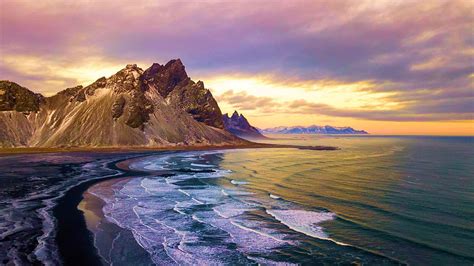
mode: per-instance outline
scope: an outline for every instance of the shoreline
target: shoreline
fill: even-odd
[[[81,184],[75,184],[75,186],[84,186],[83,191],[87,191],[91,187],[99,183],[107,183],[107,179],[115,180],[115,179],[119,180],[121,176],[125,176],[132,172],[139,172],[141,176],[145,176],[146,173],[144,173],[138,169],[134,171],[132,161],[142,160],[142,158],[155,155],[158,157],[182,153],[179,151],[159,151],[155,152],[149,151],[140,154],[132,152],[112,153],[106,154],[108,153],[89,153],[96,158],[105,158],[100,162],[106,162],[106,164],[101,164],[100,167],[109,168],[120,169],[120,172],[116,172],[114,176],[104,174],[100,175],[94,175],[99,179],[95,180],[88,180]],[[82,261],[92,265],[96,265],[100,263],[101,259],[98,255],[95,248],[97,245],[94,241],[93,234],[88,232],[92,231],[88,229],[84,215],[80,210],[76,210],[77,205],[69,205],[73,207],[63,212],[63,214],[67,215],[71,213],[80,219],[84,220],[83,227],[70,227],[75,231],[79,231],[84,235],[89,235],[89,239],[85,237],[89,244],[88,244],[91,249],[85,253],[87,257],[82,256],[79,260],[71,260],[72,264],[86,264]],[[70,238],[68,242],[70,246],[65,248],[73,250],[80,246],[80,242]],[[60,153],[56,154],[52,154],[54,158],[59,158],[60,162],[63,156],[75,156],[75,154]],[[384,257],[388,256],[383,253],[374,253],[373,250],[357,247],[355,248]],[[315,153],[319,156],[325,157],[334,155],[339,157],[338,153],[324,154],[326,153]],[[79,197],[78,203],[80,203],[82,198],[86,198],[83,193],[77,192],[76,196]],[[9,160],[13,162],[18,158],[22,158],[17,155],[11,155]],[[61,190],[66,194],[70,194],[68,190],[73,190],[75,187],[71,187],[67,190]],[[58,201],[60,201],[63,196],[60,198],[56,198],[55,204],[59,204]],[[276,152],[285,152],[283,148],[280,150],[273,150]],[[40,154],[33,157],[37,157],[50,156]],[[265,151],[270,154],[274,151],[269,149]],[[258,149],[249,149],[249,151],[258,151]],[[57,219],[57,215],[51,215],[56,219]],[[74,235],[71,231],[66,233]],[[123,243],[122,241],[118,241],[115,243]],[[400,260],[394,259],[393,260],[401,262]],[[104,154],[107,158],[103,157]],[[294,152],[298,152],[296,149]],[[386,258],[391,258],[390,256]]]
[[[129,153],[138,152],[149,152],[172,151],[191,151],[212,150],[235,149],[265,148],[293,148],[311,150],[324,150],[329,151],[334,150],[338,150],[341,148],[330,146],[310,146],[288,145],[277,144],[257,143],[250,142],[249,144],[231,145],[213,145],[191,146],[174,146],[152,147],[139,147],[135,146],[125,147],[75,147],[61,148],[53,147],[49,148],[37,147],[24,147],[4,148],[0,147],[0,157],[5,156],[19,154],[49,153],[85,152],[131,152]]]
[[[116,170],[123,172],[117,175],[107,176],[103,178],[86,181],[69,189],[57,202],[52,211],[54,217],[56,221],[56,234],[55,239],[62,262],[66,265],[102,265],[102,260],[98,253],[94,243],[94,237],[92,232],[88,230],[85,217],[83,211],[79,209],[79,205],[84,198],[84,194],[88,189],[94,185],[108,180],[125,178],[131,175],[140,175],[145,176],[150,174],[128,168],[128,164],[143,156],[147,156],[147,154],[142,154],[134,158],[116,160],[107,164],[107,167]]]
[[[154,173],[148,172],[144,172],[132,169],[128,166],[134,161],[140,158],[157,153],[178,152],[187,151],[235,149],[258,148],[292,148],[316,150],[337,150],[337,147],[317,146],[274,145],[272,144],[253,144],[249,145],[228,146],[192,147],[185,148],[181,147],[174,149],[135,149],[131,150],[121,149],[112,149],[107,151],[120,153],[123,152],[133,154],[135,152],[139,153],[134,158],[120,159],[109,162],[106,167],[121,172],[120,174],[108,176],[101,178],[86,181],[73,187],[66,191],[62,197],[58,199],[57,204],[53,207],[52,212],[56,222],[56,234],[55,238],[59,253],[64,264],[69,265],[102,265],[103,259],[99,256],[98,251],[94,243],[94,234],[88,229],[84,212],[79,207],[80,203],[84,200],[84,195],[90,187],[105,181],[115,179],[119,180],[131,176],[135,175],[146,176]],[[82,151],[103,152],[108,150],[101,149],[81,150],[74,151]],[[40,152],[54,152],[49,149],[47,151],[43,150]],[[61,152],[56,149],[55,152]]]
[[[123,186],[123,184],[134,177],[124,177],[122,178],[112,179],[99,182],[89,187],[83,194],[84,199],[80,203],[77,208],[84,213],[83,214],[86,221],[86,229],[93,234],[92,243],[104,265],[113,264],[116,259],[117,258],[110,255],[113,250],[118,248],[120,251],[122,248],[119,242],[126,240],[134,240],[132,241],[127,241],[127,248],[133,253],[135,258],[134,262],[141,261],[140,265],[152,265],[153,263],[149,253],[144,249],[135,241],[132,233],[109,221],[106,217],[103,208],[106,203],[102,198],[94,194],[93,190],[98,189],[104,191],[105,189],[105,193],[113,193],[114,188]],[[118,244],[116,243],[118,239]]]

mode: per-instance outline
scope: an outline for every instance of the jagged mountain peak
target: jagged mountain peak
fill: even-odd
[[[234,110],[234,111],[231,117],[232,119],[236,119],[240,117],[239,112],[238,114],[237,110]]]
[[[160,94],[165,99],[169,94],[175,87],[179,85],[183,85],[187,84],[190,80],[180,59],[174,59],[163,65],[165,66],[155,63],[149,68],[145,70],[142,76],[142,80],[144,88],[151,86],[153,86]]]
[[[240,114],[235,110],[230,118],[227,112],[223,116],[223,120],[225,129],[234,134],[238,136],[243,138],[256,139],[266,138],[262,135],[261,135],[257,128],[253,127],[244,116],[243,114]]]
[[[165,64],[165,68],[172,68],[170,67],[177,69],[185,70],[185,67],[181,60],[182,59],[176,58],[178,59],[172,59]]]
[[[138,80],[140,76],[144,73],[144,70],[137,66],[137,64],[127,64],[124,68],[120,70],[116,73],[107,79],[112,79],[117,76],[125,78],[128,76],[131,78]]]
[[[142,69],[138,67],[137,64],[127,64],[125,68],[126,69],[132,69],[136,70],[134,69],[139,70],[137,69],[141,70]]]
[[[199,80],[200,81],[196,82],[195,86],[198,88],[200,88],[204,89],[205,88],[204,83],[203,81]]]
[[[155,63],[145,70],[134,64],[129,64],[110,77],[102,77],[86,87],[80,85],[66,89],[50,97],[42,97],[15,83],[4,81],[0,83],[0,112],[0,127],[0,146],[21,146],[44,147],[71,146],[130,146],[143,145],[147,146],[180,145],[212,145],[244,143],[244,141],[223,130],[224,126],[220,109],[210,91],[205,88],[202,81],[194,82],[188,76],[180,59],[174,59],[163,65]]]

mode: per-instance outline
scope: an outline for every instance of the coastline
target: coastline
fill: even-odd
[[[131,152],[129,153],[137,152],[182,151],[189,151],[212,150],[235,149],[264,148],[292,148],[312,150],[338,150],[338,147],[328,146],[309,146],[289,145],[273,144],[249,142],[245,144],[231,145],[213,145],[191,146],[177,146],[143,147],[138,146],[122,147],[44,147],[24,147],[4,148],[0,147],[0,157],[5,156],[19,154],[42,153],[53,153],[76,152]]]
[[[103,259],[99,256],[98,251],[94,243],[94,234],[88,229],[83,210],[79,209],[79,205],[84,199],[84,193],[94,185],[108,180],[124,178],[135,175],[146,176],[153,173],[135,170],[128,167],[132,162],[142,157],[157,153],[188,151],[213,150],[236,149],[261,148],[292,148],[316,150],[336,150],[339,148],[326,146],[302,146],[265,144],[253,143],[249,145],[202,146],[182,147],[161,148],[163,149],[151,148],[146,149],[140,148],[135,148],[131,149],[121,148],[106,149],[102,148],[92,149],[77,149],[73,150],[51,149],[28,149],[29,153],[66,152],[76,151],[101,152],[121,153],[125,152],[133,155],[136,151],[137,156],[133,158],[115,160],[107,164],[107,168],[118,170],[121,174],[86,181],[69,189],[57,202],[53,209],[53,216],[55,217],[57,226],[55,238],[61,258],[66,265],[102,265]],[[93,202],[96,208],[101,202]],[[0,150],[0,157],[2,154],[2,150]],[[92,198],[91,200],[101,200]],[[12,155],[11,152],[6,155]]]
[[[99,179],[89,180],[71,188],[59,199],[53,209],[53,215],[56,220],[56,239],[58,250],[62,260],[65,265],[102,265],[102,261],[94,244],[94,239],[92,233],[88,230],[85,217],[83,211],[78,208],[79,205],[84,198],[84,194],[91,186],[108,180],[125,178],[132,174],[139,175],[148,175],[148,173],[132,170],[127,166],[132,162],[138,158],[132,158],[110,162],[107,167],[123,172],[118,175],[109,176]]]
[[[93,168],[99,167],[105,171],[100,172],[105,174],[95,175],[93,176],[100,179],[92,180],[87,180],[85,186],[83,183],[83,189],[75,194],[78,199],[76,205],[68,203],[70,207],[69,209],[65,208],[62,215],[68,216],[71,212],[74,216],[76,220],[83,220],[82,224],[78,222],[75,227],[71,226],[68,228],[74,228],[70,231],[77,231],[85,238],[85,242],[76,241],[74,237],[74,232],[66,232],[67,236],[73,236],[71,237],[62,237],[68,240],[64,242],[70,246],[65,246],[63,245],[58,248],[69,249],[77,253],[76,250],[79,244],[86,243],[83,245],[88,245],[89,249],[84,251],[84,249],[82,255],[76,256],[80,259],[72,258],[70,264],[86,264],[96,265],[104,261],[99,254],[106,258],[112,258],[112,261],[118,262],[122,256],[120,252],[124,250],[123,243],[129,243],[125,240],[129,240],[132,236],[130,233],[124,240],[124,233],[120,231],[121,228],[117,226],[114,228],[110,228],[114,225],[116,225],[113,219],[114,223],[111,222],[110,225],[106,225],[111,229],[110,230],[102,228],[98,235],[94,234],[93,230],[90,230],[88,226],[89,224],[87,220],[93,218],[91,219],[96,219],[100,216],[104,216],[100,214],[103,206],[103,200],[106,200],[108,203],[109,194],[105,194],[106,197],[103,197],[104,194],[99,192],[102,190],[95,190],[95,186],[100,187],[101,183],[105,186],[117,182],[123,178],[127,178],[129,173],[137,177],[144,176],[150,171],[147,170],[154,171],[150,175],[163,174],[164,169],[157,167],[150,167],[150,169],[146,168],[146,173],[143,173],[144,169],[140,171],[140,168],[135,168],[133,161],[137,162],[143,160],[147,160],[147,156],[152,156],[157,159],[156,166],[160,164],[160,157],[169,156],[176,156],[179,158],[185,158],[186,161],[193,161],[187,159],[187,156],[195,155],[196,154],[200,154],[200,152],[190,152],[190,155],[180,156],[181,152],[177,151],[162,151],[158,152],[150,152],[136,153],[132,152],[128,153],[90,153],[92,158],[104,158],[99,161],[101,163],[90,165],[95,167]],[[345,226],[342,228],[346,228],[347,224],[344,219],[336,219],[336,224],[333,224],[328,223],[323,225],[323,229],[327,230],[331,234],[330,237],[333,237],[345,243],[350,243],[354,245],[354,248],[340,247],[333,249],[332,244],[327,244],[328,241],[310,240],[309,241],[312,245],[320,247],[329,252],[330,255],[336,259],[343,259],[350,258],[351,255],[345,255],[348,254],[353,254],[358,256],[358,254],[362,254],[361,257],[365,262],[375,260],[378,259],[372,255],[376,255],[392,260],[401,264],[405,262],[410,260],[402,254],[398,256],[394,255],[383,250],[379,252],[379,250],[373,248],[373,246],[367,245],[363,242],[359,243],[346,242],[347,238],[344,234],[341,234],[342,231],[338,231],[340,227],[336,226]],[[232,157],[232,156],[226,158],[228,163],[237,162],[238,164],[240,159],[249,157],[241,155],[249,153],[252,157],[252,152],[257,154],[262,155],[268,154],[279,153],[287,154],[288,152],[297,154],[301,154],[302,151],[295,150],[289,151],[285,151],[285,149],[280,149],[276,150],[266,149],[260,151],[257,149],[249,149],[248,151],[242,150],[235,152],[236,156]],[[341,157],[341,155],[344,151],[333,153],[310,152],[307,154],[314,154],[316,159],[316,160],[306,160],[300,159],[302,156],[295,156],[293,161],[298,165],[300,165],[299,160],[303,160],[303,162],[311,162],[315,161],[317,162],[320,157],[323,160],[328,160],[330,159],[334,162],[338,162],[342,158],[354,158],[351,153],[353,150],[347,149],[346,157]],[[398,147],[398,143],[394,142],[390,142],[382,151],[375,150],[367,155],[375,155],[378,157],[370,156],[367,158],[377,158],[381,157],[381,159],[387,158],[391,158],[392,154],[396,154],[401,151],[398,149],[392,149]],[[256,165],[254,169],[258,170],[261,169],[267,169],[267,164],[269,169],[271,167],[274,165],[278,165],[283,160],[285,160],[289,157],[285,157],[278,160],[279,156],[276,156],[274,160],[270,161],[274,163],[265,164],[269,161],[263,160],[258,160],[261,162],[261,166]],[[277,177],[275,178],[271,177],[272,175],[265,174],[259,176],[264,181],[258,184],[263,184],[267,183],[269,184],[273,184],[272,180],[278,180],[278,174],[279,169],[275,169],[272,173]],[[271,193],[285,199],[285,193],[279,193],[278,188],[274,187],[270,187],[264,189],[265,192]],[[350,224],[355,228],[352,230],[363,230],[361,234],[365,236],[366,233],[371,235],[377,233],[377,231],[367,231],[363,229],[366,227],[361,227],[358,225],[354,225]],[[58,158],[54,160],[59,160],[58,163],[67,163],[62,161],[70,155],[64,154],[59,153],[57,154],[52,154],[53,158]],[[294,180],[292,184],[302,184],[302,186],[306,186],[309,182],[307,180],[298,178]],[[456,261],[462,261],[462,258],[456,257],[452,255],[458,254],[455,252],[450,255],[446,254],[442,256],[451,256],[445,260],[449,261],[449,259]],[[209,157],[204,157],[206,158],[202,158],[202,162],[207,164],[208,163],[212,165],[221,165],[211,159],[206,159]],[[414,243],[413,246],[417,249],[424,251],[419,254],[424,254],[424,252],[428,252],[426,247],[422,246],[418,244]],[[359,165],[362,162],[362,166],[370,164],[372,161],[366,162],[364,158],[356,158]],[[110,249],[112,254],[117,254],[112,256],[107,254],[107,249],[112,241],[115,241],[115,245]],[[108,168],[120,169],[120,172],[114,172],[115,176],[110,176],[109,173],[113,171],[108,170],[106,171],[104,170]],[[18,159],[20,159],[20,157],[16,155],[12,155],[10,159],[13,162]],[[87,193],[88,190],[95,195],[101,196],[97,198],[91,197]],[[126,183],[124,182],[122,183],[118,183],[114,187],[115,190]],[[322,206],[328,210],[333,210],[327,207],[323,204],[316,204],[313,206]],[[304,170],[306,166],[299,167],[295,167],[296,171]],[[272,199],[271,201],[280,206],[280,199],[274,200]],[[230,182],[235,178],[235,180],[239,180],[240,176],[227,180],[223,180],[226,182],[228,181]],[[178,168],[170,168],[166,167],[165,169],[178,169],[178,173],[180,170],[180,164],[178,164]],[[239,168],[231,169],[235,171],[233,172],[238,172],[238,170],[243,168],[243,166],[239,166]],[[39,155],[33,155],[36,157],[50,156],[41,154]],[[81,200],[85,204],[84,208],[80,205],[78,206],[77,204],[81,204]],[[346,194],[339,197],[342,199],[346,199]],[[184,163],[184,167],[189,167],[189,163]],[[77,164],[79,170],[83,168],[81,165]],[[439,251],[433,250],[429,250],[431,252],[435,251],[439,256]],[[383,173],[380,173],[380,177],[384,180]],[[421,257],[420,261],[425,261],[425,257]],[[367,256],[363,255],[366,253],[370,253],[373,254]],[[308,168],[313,166],[307,163],[303,165],[308,165]],[[324,195],[324,189],[322,188],[320,192]],[[311,178],[311,174],[307,175],[308,180]],[[272,194],[262,195],[265,198],[269,195],[271,196]],[[468,256],[463,260],[468,260],[471,258]],[[52,217],[57,217],[56,211]],[[69,198],[71,197],[70,192],[67,192]],[[57,202],[61,198],[56,198],[55,202]],[[220,156],[217,156],[217,162],[219,161]],[[81,160],[90,160],[88,157]],[[174,160],[169,160],[166,162],[174,162]],[[395,235],[394,237],[395,241],[398,239]],[[64,173],[70,173],[64,170],[63,169]],[[308,191],[311,192],[311,188],[308,188]],[[385,153],[386,149],[390,153]],[[316,254],[314,258],[319,258]],[[339,142],[332,142],[335,143],[339,145]],[[374,241],[378,240],[375,236]],[[76,183],[75,187],[76,186],[81,186]],[[208,156],[213,159],[213,154],[212,156]],[[339,169],[336,167],[335,172]],[[79,207],[79,211],[75,208]],[[252,177],[250,174],[247,177]],[[364,175],[362,172],[360,176]],[[104,187],[106,192],[108,190]],[[342,222],[344,224],[337,224]],[[111,235],[113,238],[112,240],[110,237]],[[368,237],[366,239],[373,239]],[[329,248],[325,249],[327,245]],[[388,239],[387,242],[392,240]],[[101,162],[107,162],[105,164]],[[353,182],[350,179],[349,182]],[[58,224],[60,221],[58,218]],[[303,248],[307,248],[304,245]],[[332,253],[333,251],[338,253]],[[353,170],[353,168],[348,168]],[[138,174],[133,174],[134,172]],[[369,182],[371,180],[366,180]],[[72,188],[68,190],[73,190]],[[60,194],[65,194],[64,192]],[[111,213],[116,213],[115,211]],[[58,230],[53,230],[56,232]],[[285,232],[287,230],[282,230]],[[120,234],[123,236],[118,236]],[[103,239],[105,235],[105,240]],[[117,239],[114,237],[117,236]],[[136,252],[136,249],[133,250]],[[399,251],[403,252],[404,250]],[[76,163],[80,163],[79,161]],[[364,162],[367,164],[363,164]],[[109,181],[105,181],[109,179]],[[88,215],[92,215],[88,217]],[[88,167],[85,168],[89,169]],[[362,253],[358,252],[361,251]],[[139,167],[139,165],[136,166]],[[280,223],[277,224],[280,225]],[[54,228],[57,229],[57,227]]]
[[[90,231],[93,235],[93,244],[103,264],[108,265],[113,264],[118,258],[110,255],[113,250],[120,250],[122,254],[127,254],[127,256],[133,257],[133,263],[137,265],[154,265],[149,254],[135,241],[132,233],[107,220],[103,211],[106,202],[95,194],[90,190],[99,189],[108,193],[113,193],[113,189],[121,186],[123,182],[131,179],[133,177],[123,177],[99,182],[91,186],[83,194],[84,199],[78,204],[78,209],[83,212],[83,215],[86,221],[86,229]],[[124,250],[123,243],[126,243],[126,250]]]
[[[110,260],[118,259],[122,256],[114,257],[110,255],[112,250],[124,251],[119,247],[122,239],[122,235],[127,234],[127,248],[133,250],[127,253],[135,255],[133,259],[134,265],[154,265],[148,252],[136,242],[134,240],[134,236],[128,231],[107,220],[102,209],[106,204],[103,199],[93,194],[95,189],[99,189],[108,196],[114,186],[122,186],[121,182],[125,183],[130,180],[135,176],[145,177],[157,174],[166,175],[166,171],[160,170],[143,172],[129,167],[133,162],[147,156],[147,154],[130,159],[120,160],[109,163],[108,167],[121,170],[123,173],[119,175],[96,180],[84,183],[73,195],[64,194],[64,198],[71,197],[76,197],[66,199],[67,201],[74,200],[78,200],[76,205],[64,210],[63,215],[82,221],[75,226],[76,233],[71,229],[61,231],[58,227],[57,234],[62,234],[62,238],[66,239],[62,246],[58,241],[61,256],[66,265],[72,264],[77,265],[99,265],[110,264]],[[403,264],[395,259],[364,249],[339,242],[329,238],[314,237],[320,240],[327,241],[346,248],[350,250],[357,250],[370,253],[376,257],[384,258],[392,262]],[[88,237],[88,242],[82,242],[82,249],[78,250],[74,246],[77,241],[75,238],[80,234]],[[293,230],[305,235],[308,234],[286,225]],[[100,255],[101,251],[109,258]],[[65,253],[60,249],[65,250],[71,253]]]

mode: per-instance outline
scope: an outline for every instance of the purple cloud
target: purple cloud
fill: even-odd
[[[407,104],[404,110],[387,112],[375,111],[367,112],[334,110],[328,107],[308,104],[298,110],[338,116],[362,117],[375,120],[436,119],[436,113],[439,119],[471,119],[473,82],[474,64],[474,37],[472,29],[474,3],[470,1],[379,2],[376,6],[373,2],[355,1],[255,1],[244,1],[201,2],[161,1],[157,3],[146,1],[124,2],[119,5],[112,1],[84,2],[61,2],[1,1],[0,6],[0,51],[1,55],[20,56],[25,55],[40,58],[39,62],[59,61],[68,66],[88,56],[97,56],[113,62],[163,62],[171,58],[182,58],[191,74],[237,73],[246,75],[269,74],[282,80],[316,81],[324,78],[349,82],[370,79],[381,86],[360,89],[372,92],[395,92],[391,100]],[[250,95],[230,94],[221,96],[221,100],[243,109],[249,109],[255,104],[280,107],[274,100]],[[2,79],[11,79],[20,83],[43,78],[15,69],[0,60],[0,74]],[[64,80],[65,84],[74,85],[75,80]]]

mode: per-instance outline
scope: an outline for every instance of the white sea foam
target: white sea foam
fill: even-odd
[[[289,266],[298,265],[300,264],[285,262],[280,262],[272,260],[262,258],[258,257],[249,256],[248,258],[253,260],[257,262],[260,265],[268,265],[285,266]]]
[[[249,183],[247,181],[235,180],[231,180],[230,182],[235,185],[244,185]]]
[[[322,227],[317,225],[323,222],[332,220],[337,216],[333,213],[329,212],[318,212],[302,210],[267,210],[267,213],[271,215],[281,222],[289,227],[294,230],[317,238],[327,239],[329,237],[323,232]]]
[[[218,178],[229,175],[230,171],[223,169],[213,169],[217,172],[189,173],[167,177],[147,177],[130,179],[115,191],[115,195],[101,195],[100,191],[94,191],[107,202],[103,210],[107,219],[121,227],[131,231],[138,244],[144,248],[158,264],[166,261],[170,264],[209,264],[216,265],[227,264],[231,261],[240,261],[244,264],[252,262],[273,262],[259,257],[249,259],[246,254],[267,254],[284,245],[294,245],[298,243],[266,220],[251,218],[255,214],[261,215],[270,199],[255,197],[253,193],[236,186],[231,188],[219,186],[208,180],[199,179]],[[328,239],[319,224],[335,218],[334,213],[279,209],[270,209],[268,213],[268,219],[274,218],[294,230],[317,238]],[[190,164],[178,160],[195,158],[199,156],[195,152],[192,157],[170,157],[166,160],[177,162],[176,167]],[[149,161],[145,163],[136,162],[136,167],[148,167],[155,164]],[[230,180],[233,185],[243,185],[249,182],[242,180]],[[280,201],[271,201],[273,205],[281,205],[280,207],[289,207]],[[237,248],[229,249],[229,243],[235,244]],[[269,194],[272,199],[279,199],[276,195]],[[192,166],[203,167],[198,164]]]
[[[130,169],[143,170],[166,170],[175,165],[175,163],[174,162],[170,162],[171,155],[161,155],[157,156],[152,156],[144,158],[143,160],[132,162],[129,166]]]
[[[217,206],[212,209],[220,216],[224,218],[228,218],[244,214],[246,211],[250,211],[253,209],[248,206],[242,203],[236,202],[233,202],[229,203],[225,203]]]
[[[70,188],[78,185],[89,180],[105,178],[115,176],[120,174],[120,172],[107,170],[108,174],[107,175],[96,169],[104,169],[108,161],[97,161],[84,164],[80,175],[67,179],[56,185],[50,187],[46,190],[39,193],[35,191],[26,197],[26,203],[32,199],[37,198],[46,198],[42,200],[44,206],[36,211],[42,219],[42,228],[43,234],[37,239],[38,243],[34,251],[35,256],[45,265],[55,265],[60,264],[57,246],[54,239],[55,233],[56,221],[52,213],[52,208],[56,205],[59,198],[63,197],[65,192]]]
[[[205,164],[191,163],[191,166],[199,167],[208,168],[216,167],[215,165],[209,164]]]
[[[229,194],[223,189],[221,189],[221,193],[225,196],[229,196]]]
[[[221,177],[230,172],[221,169],[211,173],[197,173],[173,176],[167,178],[157,177],[151,177],[130,179],[119,189],[115,191],[115,195],[111,195],[101,191],[99,186],[89,190],[103,199],[106,203],[103,209],[107,219],[121,227],[131,231],[138,244],[150,253],[153,260],[158,263],[163,261],[163,254],[168,257],[168,261],[181,264],[197,263],[208,264],[225,264],[228,258],[237,257],[246,261],[241,252],[252,252],[257,250],[261,252],[269,252],[274,248],[287,243],[279,233],[272,229],[266,228],[264,223],[245,219],[241,217],[247,212],[256,210],[256,206],[246,204],[228,195],[252,195],[243,191],[225,190],[217,186],[198,183],[194,185],[188,184],[181,186],[177,182],[198,178]],[[221,242],[206,243],[200,235],[218,236]],[[239,246],[238,250],[228,249],[228,243],[235,243]],[[196,223],[202,224],[196,228]]]
[[[296,231],[315,238],[332,241],[340,245],[347,245],[347,244],[336,241],[328,237],[328,236],[320,225],[321,223],[333,220],[336,218],[336,214],[329,212],[320,212],[301,210],[274,210],[266,210],[267,213],[271,215],[294,231]]]

